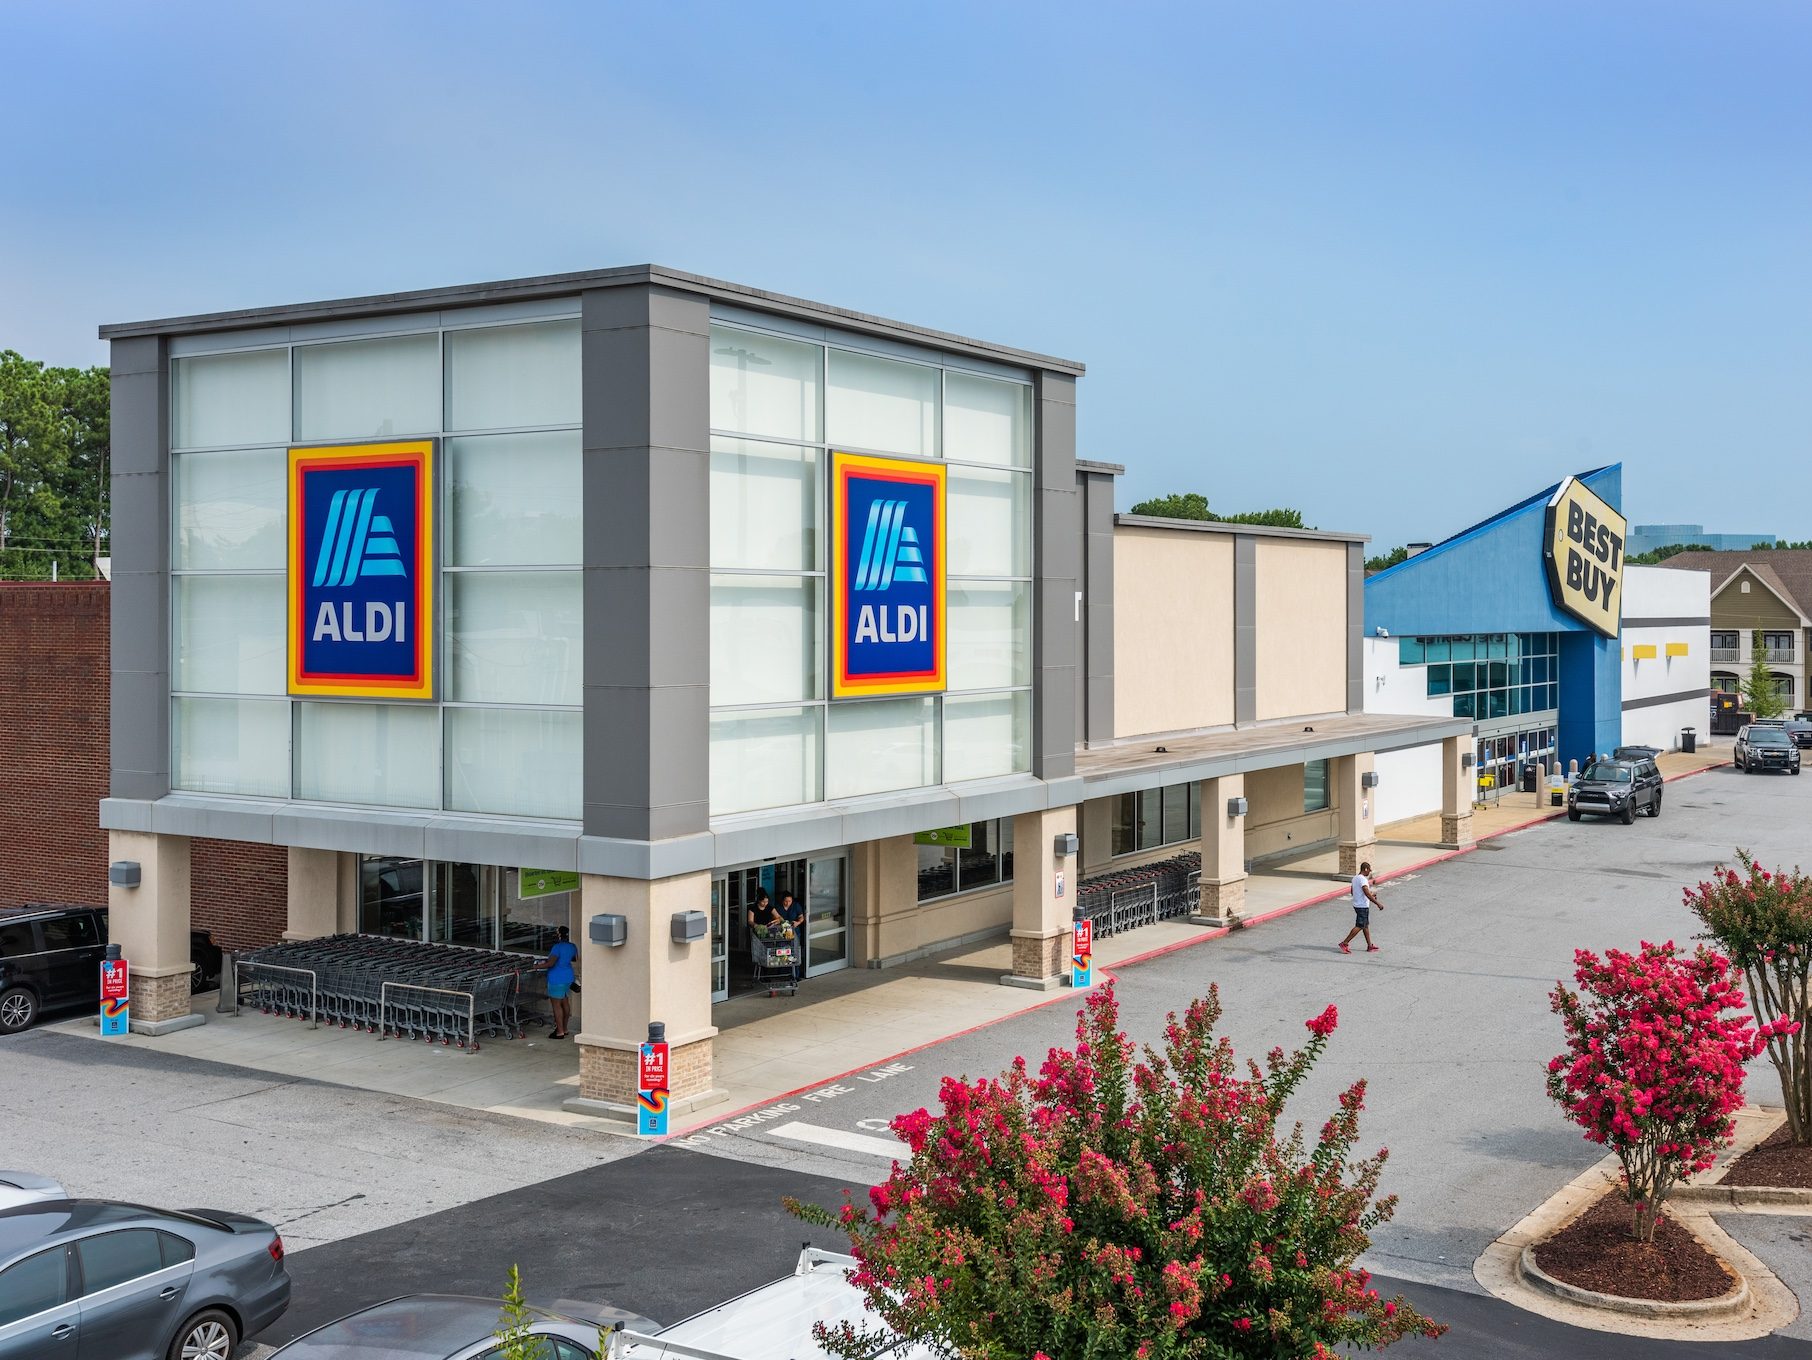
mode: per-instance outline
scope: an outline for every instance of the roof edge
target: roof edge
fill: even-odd
[[[1115,514],[1116,527],[1170,529],[1196,532],[1352,543],[1370,543],[1370,536],[1354,532],[1310,530],[1224,521],[1207,521],[1132,514]]]

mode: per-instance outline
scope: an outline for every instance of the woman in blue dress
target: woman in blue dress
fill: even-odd
[[[578,955],[577,947],[569,941],[569,927],[562,926],[557,929],[557,941],[552,946],[543,966],[547,971],[547,992],[552,1010],[554,1024],[550,1039],[567,1039],[570,1017],[570,1001],[567,996],[574,983],[574,964]]]

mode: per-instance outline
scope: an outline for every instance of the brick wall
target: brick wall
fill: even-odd
[[[0,582],[0,904],[39,901],[103,903],[106,899],[107,835],[98,826],[98,804],[107,792],[109,751],[109,587],[105,581],[53,583]],[[229,949],[270,942],[286,927],[287,853],[280,847],[196,839],[192,845],[192,919]]]

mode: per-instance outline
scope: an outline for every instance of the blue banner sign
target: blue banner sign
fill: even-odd
[[[833,543],[832,563],[833,657],[832,696],[942,692],[945,687],[946,470],[945,465],[833,452]]]

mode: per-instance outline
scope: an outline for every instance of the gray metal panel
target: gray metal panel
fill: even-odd
[[[427,817],[377,813],[355,814],[324,809],[284,809],[271,818],[272,843],[298,847],[410,858],[427,857]]]
[[[1623,711],[1666,705],[1690,700],[1706,698],[1711,691],[1707,688],[1698,688],[1634,699],[1623,700],[1621,706]]]
[[[110,407],[112,472],[110,477],[112,578],[109,594],[110,678],[110,794],[119,798],[156,799],[168,792],[170,773],[169,632],[168,373],[164,342],[155,338],[117,340],[112,346]]]
[[[714,832],[714,862],[716,867],[809,853],[840,847],[848,843],[842,818],[820,816],[774,826],[751,827]]]
[[[473,819],[439,818],[430,823],[424,833],[424,854],[432,859],[576,872],[578,865],[578,829],[529,824],[517,828]]]
[[[150,833],[153,829],[153,814],[154,802],[128,798],[110,797],[99,800],[99,826],[104,830],[113,830]]]
[[[955,786],[958,797],[957,815],[950,825],[960,825],[1042,809],[1046,804],[1048,786],[1027,776],[1018,776],[1006,781],[988,781],[984,784]]]
[[[1037,621],[1034,640],[1033,774],[1047,779],[1072,774],[1077,740],[1077,703],[1078,627],[1075,616],[1075,596],[1080,583],[1082,552],[1082,507],[1075,466],[1076,383],[1073,377],[1044,371],[1035,379],[1036,439],[1034,458],[1034,612]]]
[[[1090,745],[1111,742],[1115,736],[1114,533],[1113,511],[1114,485],[1112,477],[1090,473],[1081,477],[1084,527],[1084,650],[1081,687],[1085,717],[1082,736]]]
[[[1660,617],[1640,618],[1625,616],[1620,623],[1623,629],[1642,627],[1684,627],[1709,626],[1712,621],[1710,617]]]
[[[965,372],[1023,382],[1031,381],[1032,371],[1020,364],[1005,364],[966,353],[930,347],[771,312],[763,312],[715,301],[710,309],[713,321],[770,334],[916,362],[938,364]]]
[[[259,844],[272,844],[274,819],[272,807],[235,800],[189,799],[179,795],[152,803],[152,830],[157,834],[252,842]]]
[[[652,842],[584,836],[577,843],[577,868],[583,873],[644,880],[666,878],[681,874],[706,871],[714,867],[714,838],[707,833]]]
[[[1349,713],[1361,713],[1364,708],[1364,597],[1365,561],[1363,545],[1349,542],[1347,554],[1348,564],[1346,602],[1346,664],[1347,668],[1346,708]]]
[[[1256,722],[1256,537],[1242,532],[1234,538],[1234,636],[1235,725]]]

